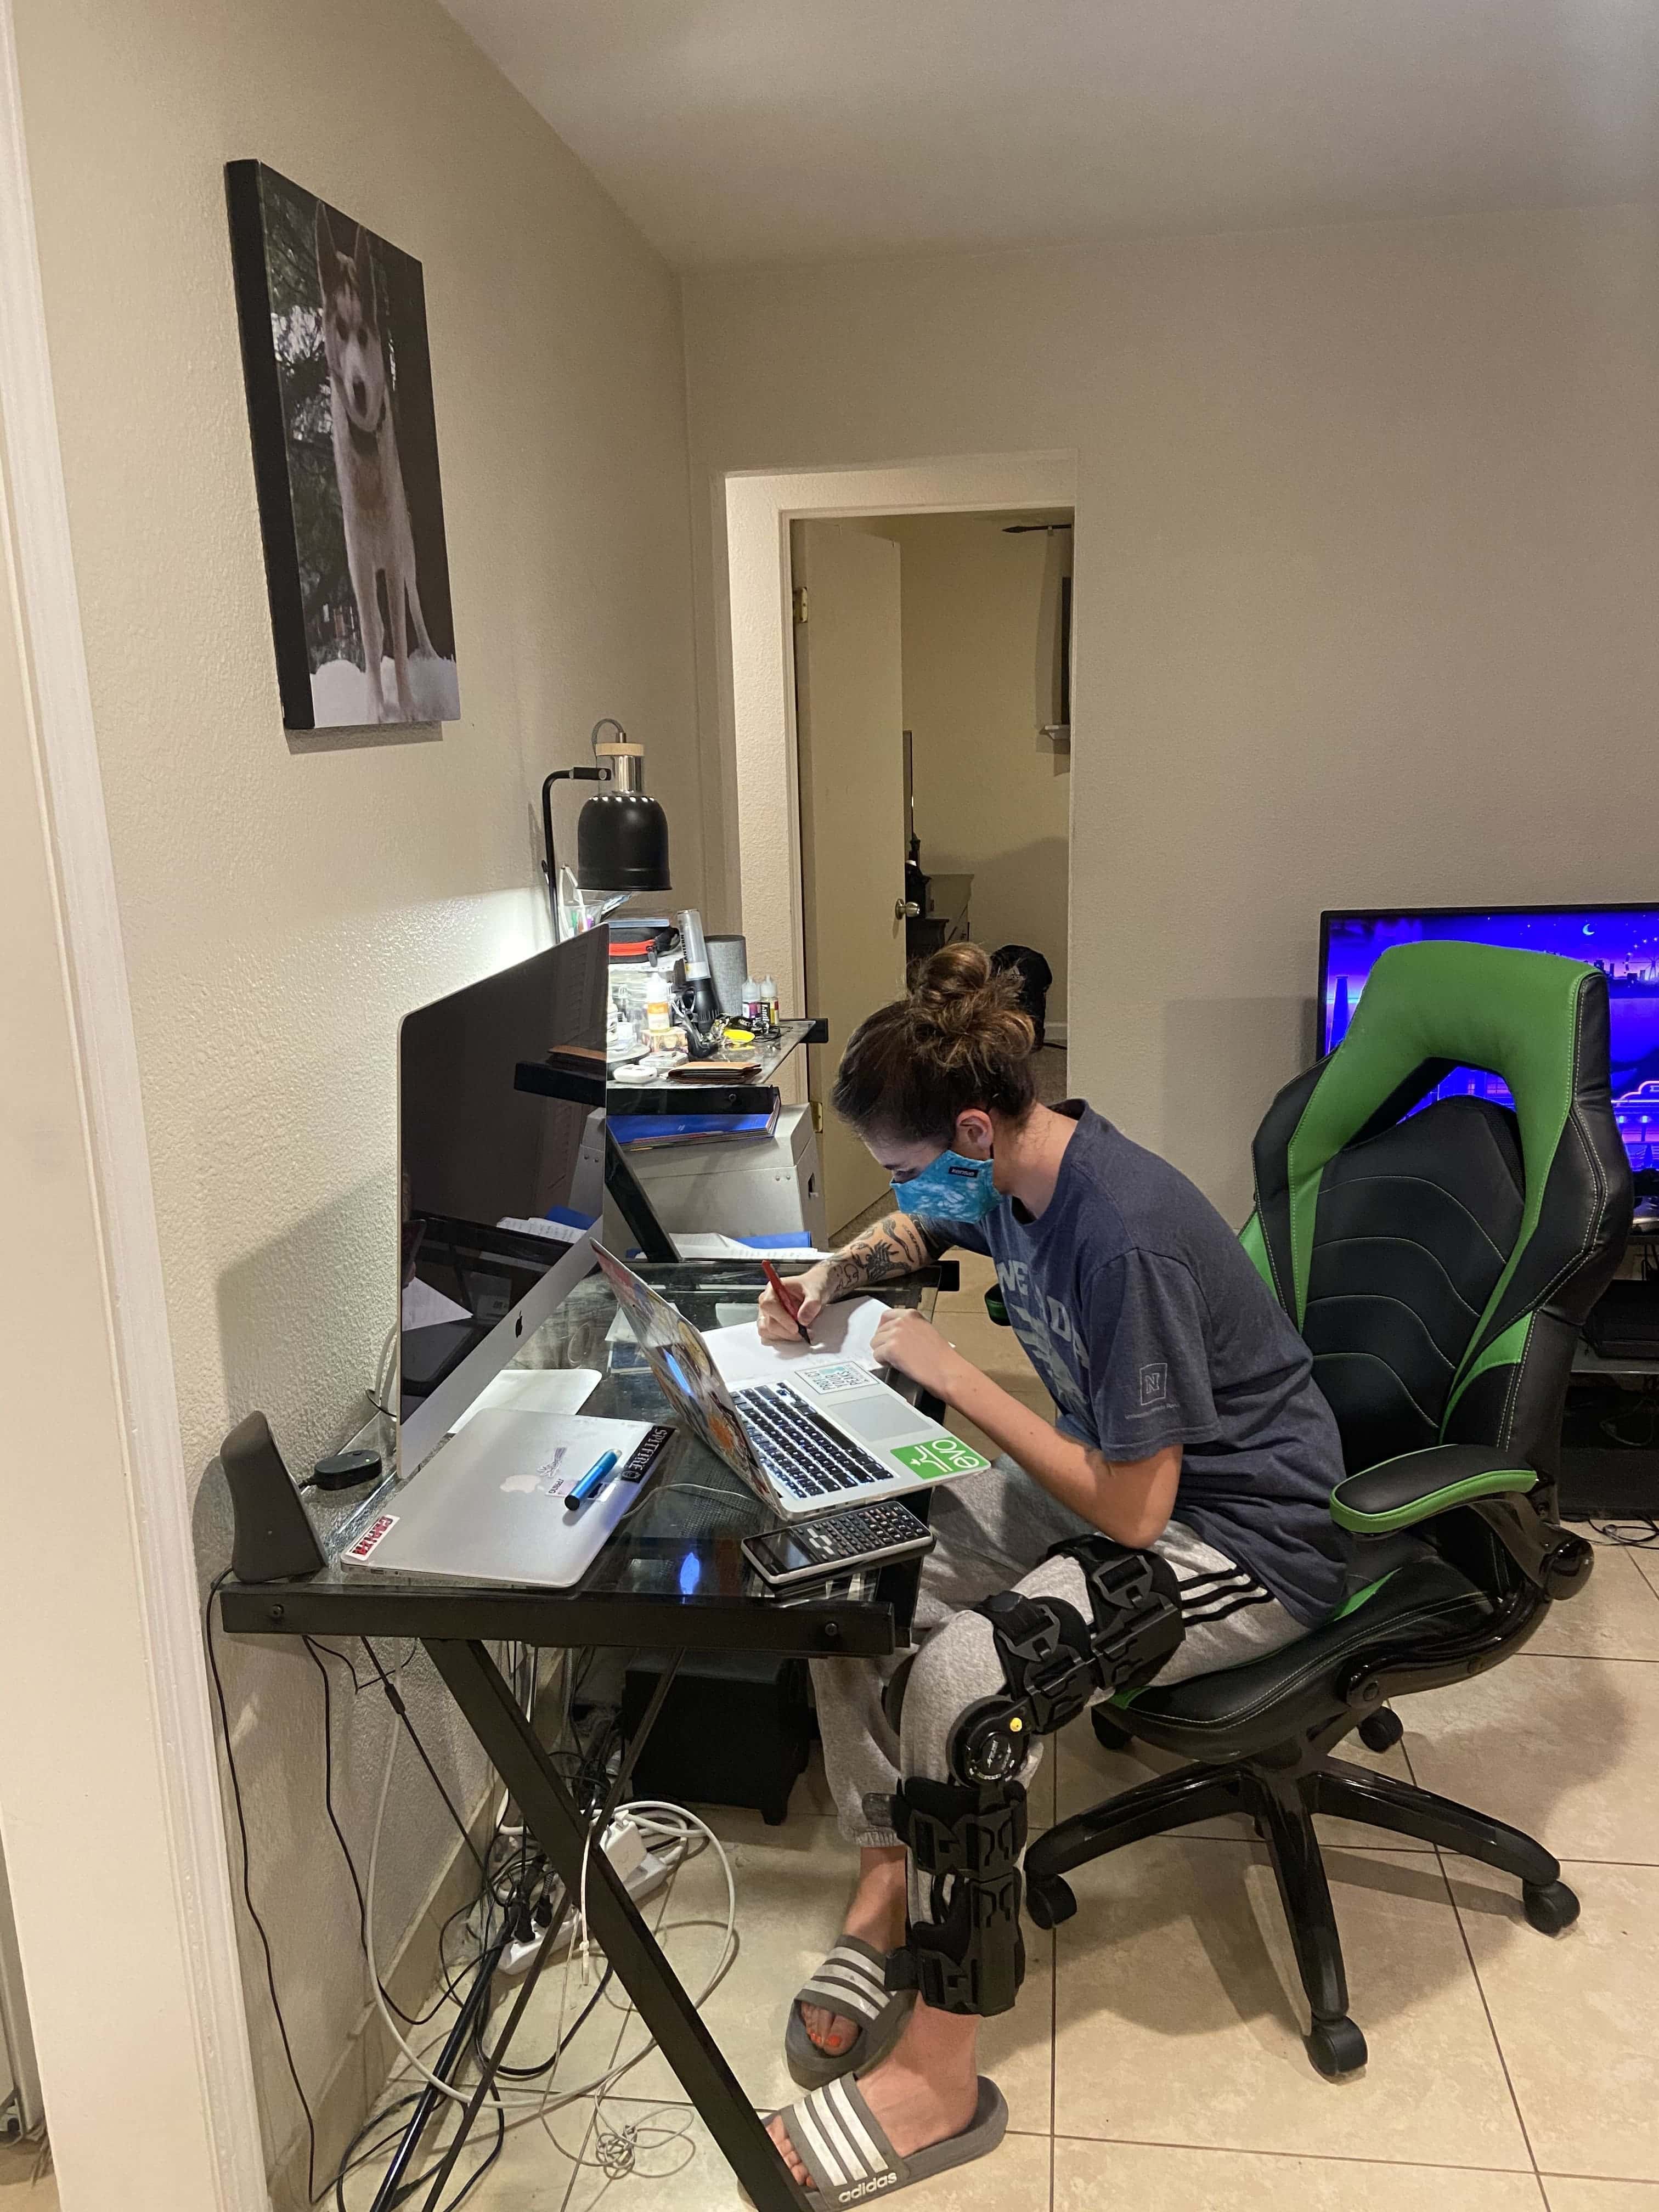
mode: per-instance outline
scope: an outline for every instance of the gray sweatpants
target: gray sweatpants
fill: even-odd
[[[902,1778],[951,1778],[947,1749],[957,1720],[971,1705],[1003,1689],[1006,1680],[988,1620],[968,1608],[1000,1590],[1062,1598],[1091,1619],[1084,1573],[1073,1559],[1039,1561],[1054,1543],[1094,1531],[1005,1456],[981,1475],[963,1480],[936,1494],[932,1512],[938,1543],[923,1565],[912,1633],[917,1651],[902,1694],[900,1729],[893,1730],[883,1703],[883,1690],[908,1653],[884,1658],[814,1659],[811,1663],[828,1775],[844,1837],[858,1845],[893,1845],[897,1838],[866,1817],[866,1797],[890,1796]],[[1307,1632],[1255,1577],[1176,1520],[1151,1547],[1171,1564],[1181,1583],[1186,1638],[1157,1678],[1168,1683],[1266,1655]],[[1020,1778],[1029,1786],[1042,1753],[1036,1740]]]

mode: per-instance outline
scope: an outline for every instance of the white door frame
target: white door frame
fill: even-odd
[[[76,1660],[60,1669],[54,1649],[38,1649],[29,1678],[8,1680],[8,1698],[28,1705],[32,1737],[55,1736],[58,1763],[16,1762],[0,1784],[16,1917],[64,2212],[118,2203],[191,2212],[258,2212],[268,2202],[201,1633],[191,1514],[129,990],[73,564],[26,148],[11,0],[0,0],[0,414],[6,481],[6,579],[23,661],[20,720],[33,751],[42,853],[55,907],[64,1047],[80,1093],[79,1145],[105,1309],[77,1316],[88,1376],[112,1385],[106,1447],[92,1469],[40,1467],[31,1473],[43,1488],[58,1477],[62,1540],[52,1563],[13,1560],[13,1574],[49,1579],[55,1635]],[[149,1708],[151,1739],[97,1755],[99,1714],[76,1684],[88,1661]],[[43,1824],[55,1823],[62,1859],[78,1869],[86,1932],[112,1964],[105,1978],[64,1944],[64,1891],[41,1881]],[[76,1547],[76,1516],[96,1486],[114,1493],[118,1540]]]
[[[720,684],[722,782],[735,797],[737,836],[735,900],[753,974],[774,975],[787,1008],[805,1012],[800,835],[790,590],[789,524],[793,520],[938,512],[971,513],[1077,506],[1078,466],[1074,451],[951,457],[885,465],[728,474],[724,482],[725,563],[715,561],[716,577],[724,570],[727,598],[715,611],[720,658],[731,657]],[[1073,744],[1078,743],[1077,702],[1073,700]]]

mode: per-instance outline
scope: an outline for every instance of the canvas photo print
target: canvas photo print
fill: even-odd
[[[285,726],[299,730],[456,720],[459,701],[422,264],[344,213],[260,163],[228,164],[227,183],[243,358],[279,684]]]

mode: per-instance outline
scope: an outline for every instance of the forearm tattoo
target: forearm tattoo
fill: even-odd
[[[880,1285],[932,1264],[946,1249],[946,1241],[918,1218],[896,1212],[860,1234],[830,1265],[827,1286],[829,1298],[836,1299],[863,1286]]]

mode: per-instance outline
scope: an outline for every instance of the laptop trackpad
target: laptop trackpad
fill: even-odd
[[[884,1392],[869,1398],[847,1398],[834,1404],[834,1416],[836,1424],[864,1440],[876,1442],[928,1429],[928,1425],[916,1410],[894,1394]]]

